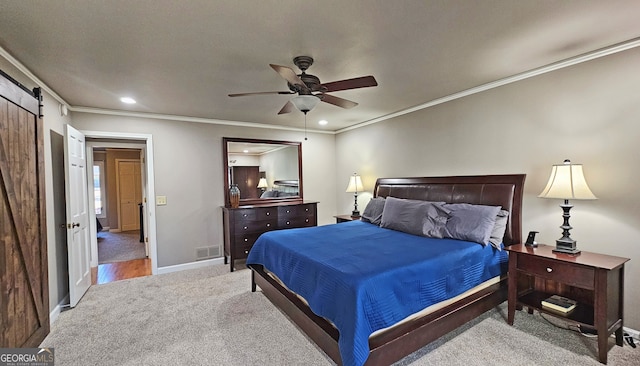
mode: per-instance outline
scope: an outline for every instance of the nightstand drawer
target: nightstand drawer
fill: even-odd
[[[524,271],[546,279],[552,280],[564,283],[569,285],[586,289],[594,289],[595,273],[594,268],[577,265],[525,255],[519,255],[517,264],[518,270]]]

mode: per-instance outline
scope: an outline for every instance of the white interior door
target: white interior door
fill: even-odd
[[[65,125],[64,152],[65,156],[65,180],[67,227],[67,233],[69,276],[70,306],[74,308],[91,285],[90,252],[90,242],[88,188],[86,159],[85,138],[83,134],[69,125]]]

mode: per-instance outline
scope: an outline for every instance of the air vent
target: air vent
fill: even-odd
[[[202,247],[196,248],[196,261],[215,258],[220,256],[221,255],[220,246],[211,246],[207,247]]]

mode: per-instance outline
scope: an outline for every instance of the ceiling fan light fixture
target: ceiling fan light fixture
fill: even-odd
[[[311,95],[300,95],[292,98],[291,101],[297,109],[306,114],[308,112],[312,110],[317,104],[321,100],[317,96]]]

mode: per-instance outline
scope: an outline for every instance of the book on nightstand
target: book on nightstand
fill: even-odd
[[[554,295],[542,301],[541,303],[543,307],[549,309],[563,313],[568,313],[575,309],[577,302],[571,299],[557,295]]]

